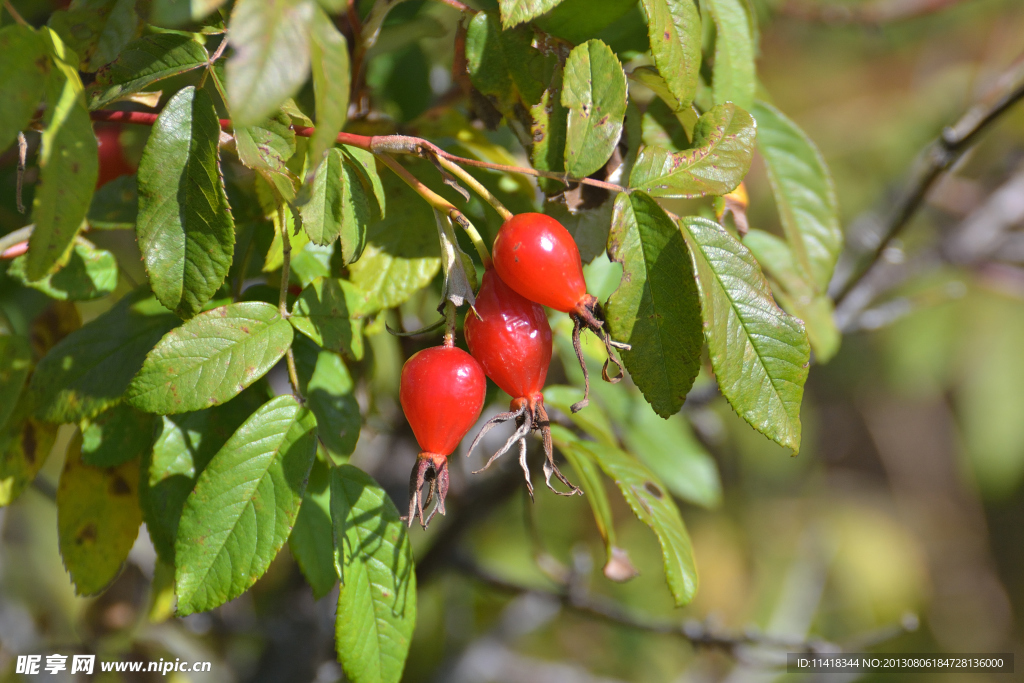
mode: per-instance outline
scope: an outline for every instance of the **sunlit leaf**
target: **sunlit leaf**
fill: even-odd
[[[372,206],[375,201],[367,192],[361,167],[340,149],[330,149],[317,169],[314,179],[312,197],[300,210],[304,230],[312,242],[319,245],[327,245],[340,237],[343,262],[347,264],[357,260],[365,247],[367,227],[374,218]]]
[[[241,162],[246,166],[256,171],[275,187],[280,196],[288,202],[295,198],[295,178],[286,164],[295,153],[296,149],[295,134],[291,127],[291,121],[288,115],[279,111],[260,123],[244,127],[236,127],[235,133],[237,153]]]
[[[738,414],[762,434],[795,452],[799,450],[801,434],[800,407],[808,371],[810,349],[803,323],[778,308],[759,266],[749,251],[717,223],[698,217],[684,218],[680,224],[692,257],[702,304],[702,316],[712,364],[720,389]]]
[[[295,522],[315,454],[316,419],[291,396],[279,396],[264,405],[236,431],[200,474],[194,490],[185,503],[176,540],[176,589],[180,616],[212,609],[242,594],[263,574],[286,541]]]
[[[348,281],[335,278],[319,278],[306,287],[295,302],[289,320],[295,328],[326,349],[344,353],[358,360],[363,356],[362,330],[364,317],[367,311],[375,310],[375,306],[367,294]]]
[[[347,678],[354,683],[398,683],[402,674],[416,620],[416,579],[407,529],[389,496],[370,476],[348,464],[331,470],[331,509],[335,535],[336,560],[342,580],[336,616],[336,644],[338,655]]]
[[[699,118],[694,131],[692,148],[674,154],[666,150],[655,148],[643,148],[630,175],[630,186],[644,191],[654,197],[666,197],[683,198],[725,194],[736,188],[749,170],[754,149],[756,129],[754,120],[747,112],[729,103],[716,107]]]
[[[619,287],[607,302],[606,317],[614,338],[630,344],[633,349],[621,351],[621,357],[633,380],[657,413],[666,418],[678,412],[700,369],[700,358],[703,341],[700,304],[692,266],[685,242],[677,227],[653,199],[641,192],[622,193],[617,197],[609,242],[609,257],[623,264],[623,276]]]
[[[283,0],[276,2],[261,0],[239,0],[232,11],[228,35],[235,53],[228,59],[226,69],[229,110],[236,125],[243,126],[257,123],[274,113],[286,99],[296,94],[310,74],[310,34],[316,7],[314,0]]]
[[[607,162],[619,140],[626,109],[627,89],[625,74],[614,52],[600,40],[591,40],[573,49],[565,65],[561,103],[569,109],[565,148],[565,166],[570,176],[584,178],[598,170]]]
[[[111,252],[79,242],[74,245],[67,261],[60,269],[36,281],[28,280],[25,273],[27,256],[20,256],[12,261],[7,273],[25,285],[42,292],[53,299],[77,301],[95,299],[113,293],[117,286],[118,278],[118,267],[115,257]]]
[[[36,416],[50,422],[73,422],[96,415],[119,401],[150,350],[178,321],[176,317],[161,306],[146,289],[142,288],[125,297],[113,308],[57,343],[38,364],[30,383],[33,401],[37,405]]]
[[[316,130],[310,142],[310,154],[314,164],[319,163],[324,152],[333,145],[346,120],[349,102],[350,78],[349,52],[345,36],[338,30],[319,6],[315,11],[310,45],[312,74],[316,116]]]
[[[503,27],[507,29],[522,23],[530,21],[549,11],[558,5],[562,0],[499,0],[499,6]]]
[[[139,464],[136,459],[112,468],[100,468],[85,464],[81,457],[82,435],[77,432],[68,448],[64,468],[58,485],[56,497],[58,535],[61,557],[78,595],[92,595],[101,591],[116,578],[134,543],[142,520],[137,495]]]
[[[694,0],[641,0],[648,19],[648,33],[654,62],[664,78],[669,90],[682,107],[687,107],[694,98],[699,80],[702,38],[700,13]]]
[[[146,357],[141,369],[132,381],[126,399],[140,410],[162,414],[174,414],[200,410],[229,400],[265,374],[284,354],[292,342],[292,328],[275,306],[261,302],[244,302],[220,307],[204,312],[165,335]]]
[[[212,99],[206,91],[189,86],[178,92],[165,107],[154,125],[143,154],[138,173],[139,210],[137,228],[139,244],[154,293],[163,304],[186,319],[196,315],[222,284],[231,264],[234,248],[234,225],[220,170],[219,144],[220,126]]]
[[[731,102],[748,111],[753,105],[756,86],[755,48],[745,0],[706,0],[706,4],[715,25],[715,51],[712,72],[713,100],[717,104]]]

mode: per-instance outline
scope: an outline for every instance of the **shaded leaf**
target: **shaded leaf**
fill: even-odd
[[[72,9],[54,12],[47,23],[81,59],[81,63],[74,63],[75,67],[87,72],[94,72],[115,59],[126,44],[136,37],[139,25],[139,18],[135,8],[136,0],[99,0],[84,5],[80,3]]]
[[[731,102],[746,110],[750,110],[753,105],[756,86],[755,48],[745,0],[705,0],[716,28],[715,39],[715,51],[712,74],[713,99],[716,105]]]
[[[407,529],[389,496],[370,476],[350,465],[342,465],[331,472],[331,510],[335,536],[336,560],[342,580],[336,616],[336,649],[347,678],[354,683],[399,683],[415,625],[416,611],[416,581]]]
[[[199,474],[238,428],[267,400],[266,391],[258,389],[257,385],[242,392],[239,396],[219,406],[196,412],[158,418],[152,450],[146,452],[142,462],[144,475],[140,480],[140,503],[151,540],[160,558],[173,566],[178,525],[186,499],[192,491]]]
[[[316,438],[316,419],[291,396],[279,396],[264,405],[238,429],[199,475],[195,488],[185,503],[176,539],[176,587],[179,615],[212,609],[242,594],[263,574],[286,541],[295,522],[315,454]]]
[[[295,95],[309,76],[310,68],[310,31],[314,18],[315,2],[311,0],[282,0],[278,2],[266,2],[262,0],[239,0],[232,11],[228,36],[234,51],[226,66],[228,103],[232,118],[238,126],[253,125],[273,114],[286,99]]]
[[[560,37],[575,45],[581,44],[587,40],[595,37],[605,29],[619,21],[627,12],[635,7],[637,0],[561,0],[553,10],[538,19],[535,24],[546,33]]]
[[[292,341],[292,328],[275,306],[262,302],[245,302],[223,306],[204,312],[165,335],[146,357],[144,364],[131,383],[126,398],[133,406],[147,412],[172,414],[195,411],[230,400],[262,376],[282,358]]]
[[[151,19],[153,24],[170,28],[178,27],[201,20],[225,3],[225,0],[153,0]]]
[[[605,165],[615,148],[621,135],[627,100],[626,77],[614,52],[600,40],[591,40],[573,49],[565,63],[561,104],[569,109],[565,146],[565,168],[570,175],[577,178],[587,177]]]
[[[286,114],[280,111],[260,123],[251,126],[237,127],[235,131],[236,146],[240,162],[254,170],[267,180],[285,201],[294,200],[296,191],[295,184],[297,179],[287,166],[288,160],[295,154],[296,148],[295,134],[291,127],[291,118]]]
[[[7,506],[14,502],[34,479],[44,464],[53,447],[58,429],[57,425],[47,424],[26,416],[30,409],[24,399],[16,407],[14,414],[9,418],[8,422],[0,431],[0,507]]]
[[[316,116],[316,129],[310,143],[310,157],[315,165],[319,163],[324,152],[332,147],[347,118],[350,84],[349,52],[345,36],[336,29],[333,23],[321,9],[316,7],[310,44],[312,75]]]
[[[664,79],[669,90],[682,108],[688,106],[693,100],[698,86],[701,57],[702,33],[700,15],[695,0],[640,0],[648,19],[648,33],[654,62]]]
[[[621,351],[622,360],[634,381],[657,414],[667,418],[679,411],[699,371],[703,342],[700,301],[686,244],[677,227],[654,200],[642,192],[622,193],[617,196],[609,241],[609,257],[623,264],[623,275],[620,285],[606,303],[606,316],[613,338],[630,344],[633,350]]]
[[[363,352],[362,329],[365,312],[376,308],[365,292],[348,281],[336,278],[318,278],[302,291],[292,308],[292,314],[289,320],[294,327],[319,345],[327,349],[347,354],[356,359],[362,358]]]
[[[152,297],[148,290],[142,288],[124,297],[110,310],[58,342],[39,363],[29,384],[38,418],[50,422],[73,422],[96,415],[119,401],[150,350],[179,321]]]
[[[54,33],[48,32],[59,68],[51,71],[46,81],[47,107],[43,117],[44,126],[39,155],[40,178],[34,195],[32,217],[35,227],[30,238],[26,274],[30,280],[39,280],[57,266],[66,255],[86,215],[97,180],[98,170],[97,144],[88,113],[83,103],[82,84],[77,72],[67,63],[74,58]]]
[[[442,295],[443,300],[450,301],[454,306],[459,307],[466,303],[475,305],[476,270],[472,260],[461,248],[458,242],[451,219],[435,209],[434,214],[442,256],[441,263],[443,276]]]
[[[539,102],[529,106],[530,122],[530,155],[531,165],[538,170],[556,172],[565,171],[566,129],[569,112],[562,103],[563,71],[560,65],[556,65],[550,85],[543,93]],[[538,184],[545,193],[553,195],[562,192],[566,188],[565,184],[551,178],[537,178]]]
[[[4,429],[7,422],[16,407],[26,380],[32,368],[32,351],[28,339],[22,336],[0,335],[0,432]]]
[[[77,301],[96,299],[112,293],[116,289],[118,280],[118,267],[114,255],[110,252],[79,241],[73,247],[67,262],[59,270],[36,281],[28,280],[26,274],[27,255],[20,256],[13,260],[7,271],[8,275],[25,285],[42,292],[53,299]]]
[[[359,405],[354,395],[354,384],[347,368],[339,354],[321,349],[305,337],[298,337],[293,345],[300,387],[306,397],[307,405],[317,418],[319,440],[335,464],[343,464],[355,449],[359,436],[362,421]]]
[[[178,92],[165,107],[154,125],[141,160],[138,175],[139,207],[137,229],[139,244],[154,293],[163,304],[186,319],[196,315],[223,283],[231,264],[234,248],[234,225],[220,170],[219,143],[220,125],[212,99],[206,91],[189,86]]]
[[[669,197],[682,198],[725,194],[736,188],[749,170],[752,158],[756,131],[755,122],[748,113],[730,104],[717,106],[699,118],[694,130],[692,148],[675,154],[659,148],[643,148],[630,175],[630,186],[644,191],[654,197]]]
[[[661,75],[657,68],[648,65],[645,65],[634,68],[629,74],[629,78],[643,85],[652,91],[673,111],[679,111],[690,108],[682,105],[669,88],[665,80]]]
[[[81,438],[81,457],[85,464],[96,467],[114,467],[145,454],[153,445],[154,416],[137,411],[126,404],[120,403],[91,419],[82,420],[80,424]]]
[[[134,229],[137,221],[138,204],[137,179],[135,175],[125,175],[117,178],[105,184],[94,192],[86,220],[91,229]]]
[[[803,323],[777,307],[758,264],[749,251],[718,224],[703,218],[687,217],[680,224],[692,257],[702,304],[702,314],[712,365],[720,388],[736,412],[762,434],[795,452],[799,450],[801,432],[800,409],[809,362],[809,345]]]
[[[772,282],[773,294],[780,305],[788,312],[804,322],[811,347],[815,354],[815,362],[825,363],[835,355],[841,342],[841,335],[834,320],[834,310],[832,301],[826,293],[815,292],[813,286],[805,280],[794,260],[792,251],[785,241],[769,233],[752,228],[743,239],[743,244],[750,250]]]
[[[0,150],[6,150],[15,140],[18,132],[26,128],[37,110],[43,98],[49,73],[53,67],[48,56],[47,43],[37,32],[28,27],[17,24],[12,24],[0,28],[0,52],[4,57],[0,62],[0,100],[4,103],[0,110]]]
[[[100,468],[87,465],[81,458],[82,434],[76,433],[69,446],[56,494],[57,520],[60,554],[78,595],[92,595],[100,592],[116,578],[134,543],[142,520],[137,495],[139,464],[134,460],[113,468]]]
[[[815,292],[824,294],[827,290],[843,241],[834,186],[825,161],[814,144],[798,126],[769,104],[757,102],[754,111],[758,124],[758,149],[764,160],[784,231],[795,259],[795,263]]]
[[[553,55],[544,55],[532,46],[533,32],[526,26],[503,31],[495,14],[480,12],[473,17],[467,30],[466,43],[466,55],[471,82],[480,92],[494,100],[498,109],[506,116],[514,116],[513,109],[517,103],[528,106],[540,103],[544,92],[550,83],[556,59]]]
[[[610,444],[578,440],[563,428],[553,424],[551,429],[553,439],[557,439],[570,450],[575,450],[580,456],[592,459],[617,486],[635,515],[655,532],[661,546],[667,582],[677,607],[690,603],[697,591],[698,579],[691,541],[677,507],[655,474],[629,454]]]
[[[97,109],[144,90],[158,81],[204,66],[210,58],[205,48],[189,36],[176,33],[158,33],[143,37],[128,43],[114,61],[97,72],[96,79],[87,90],[89,109]]]
[[[311,588],[315,599],[323,598],[333,589],[339,578],[334,562],[334,540],[330,506],[330,470],[322,461],[316,460],[313,464],[308,483],[296,521],[288,540],[289,548]]]
[[[317,169],[313,184],[313,193],[310,201],[300,208],[303,228],[313,243],[325,246],[340,238],[343,263],[348,264],[358,259],[365,246],[367,226],[374,220],[372,205],[376,202],[368,192],[368,177],[362,172],[366,169],[340,149],[330,149]]]
[[[649,147],[656,147],[676,152],[689,147],[689,139],[685,128],[680,120],[667,104],[659,98],[651,101],[643,115],[641,124],[643,144]]]
[[[661,479],[672,494],[687,502],[709,508],[714,508],[721,504],[722,490],[716,463],[696,438],[687,420],[680,413],[665,420],[658,416],[643,401],[636,401],[632,415],[624,434],[624,439],[630,451],[642,461]]]

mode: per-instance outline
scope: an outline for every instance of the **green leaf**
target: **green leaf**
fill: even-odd
[[[753,106],[756,87],[755,48],[745,0],[705,0],[716,28],[714,61],[712,71],[713,99],[716,105],[731,102],[748,111]]]
[[[135,229],[138,209],[137,179],[135,175],[126,175],[117,178],[105,184],[94,193],[86,220],[91,229]]]
[[[373,221],[373,211],[371,207],[376,200],[371,198],[364,183],[367,179],[363,172],[364,167],[340,149],[330,149],[317,169],[313,184],[313,193],[309,202],[300,208],[303,228],[313,243],[326,246],[340,237],[343,263],[347,265],[358,259],[365,247],[367,226]]]
[[[77,72],[65,67],[51,71],[46,83],[47,105],[39,156],[40,178],[34,197],[32,215],[35,227],[30,238],[26,274],[30,280],[39,280],[53,270],[66,255],[86,216],[97,180],[98,170],[97,144],[90,119],[82,98],[82,85]],[[58,60],[69,56],[57,37],[51,33]]]
[[[815,292],[824,294],[827,290],[843,241],[834,186],[825,161],[813,143],[798,126],[769,104],[757,102],[754,111],[758,126],[758,149],[764,159],[770,182],[784,231],[795,258],[795,263]]]
[[[331,472],[331,509],[335,536],[336,558],[342,579],[336,617],[336,648],[345,673],[351,683],[399,683],[415,625],[416,611],[416,581],[407,528],[387,493],[367,474],[349,465],[342,465]]]
[[[603,572],[608,579],[622,582],[634,577],[638,572],[632,564],[626,551],[616,546],[616,536],[611,506],[599,469],[594,461],[575,446],[577,438],[566,430],[560,428],[552,431],[552,437],[554,444],[568,461],[576,472],[581,487],[585,491],[599,532],[605,544],[606,560]],[[549,402],[548,395],[550,390],[555,389],[556,395],[571,396],[570,402],[556,407],[571,416],[569,406],[583,397],[583,391],[573,387],[547,387],[545,391],[545,402]],[[575,423],[577,415],[572,415]]]
[[[274,398],[255,412],[232,436],[201,473],[182,513],[176,543],[176,586],[179,616],[210,610],[242,594],[263,574],[286,541],[296,520],[315,454],[316,440],[316,421],[311,412],[301,407],[291,395]]]
[[[208,62],[209,56],[205,48],[189,36],[176,33],[160,33],[146,36],[128,43],[113,62],[98,71],[95,82],[87,89],[89,108],[95,110],[147,88],[158,81],[202,67]]]
[[[16,23],[0,28],[0,54],[5,55],[0,62],[0,101],[4,102],[0,110],[0,150],[6,150],[14,141],[18,133],[27,127],[39,106],[43,97],[48,76],[53,67],[48,55],[48,48],[44,39],[36,31]]]
[[[503,28],[508,29],[522,23],[528,22],[551,10],[563,0],[498,0]]]
[[[480,12],[473,17],[467,30],[466,43],[466,55],[471,82],[480,92],[494,100],[498,109],[507,116],[515,116],[513,110],[516,104],[527,106],[538,104],[550,82],[557,59],[552,55],[544,55],[532,46],[533,31],[526,26],[503,31],[495,14]]]
[[[683,106],[668,88],[668,84],[655,67],[646,65],[634,68],[628,75],[629,78],[643,85],[652,91],[674,112],[686,110],[690,106]]]
[[[112,253],[78,241],[73,247],[67,263],[54,273],[47,275],[39,281],[29,281],[26,276],[27,255],[20,256],[12,261],[7,274],[25,285],[42,292],[53,299],[77,301],[96,299],[112,293],[116,289],[118,280],[118,268],[116,259]]]
[[[656,147],[676,152],[689,147],[689,138],[681,120],[661,98],[652,99],[643,115],[641,125],[643,144],[649,147]]]
[[[94,72],[115,59],[121,51],[137,34],[139,26],[139,18],[135,8],[136,0],[95,0],[85,5],[79,2],[75,8],[54,12],[47,23],[82,60],[73,66],[87,72]]]
[[[6,424],[0,431],[0,507],[4,507],[14,502],[35,479],[55,444],[58,427],[26,416],[30,409],[24,400],[15,406],[15,411]]]
[[[661,546],[667,583],[674,597],[676,606],[683,606],[692,601],[698,587],[698,576],[691,542],[678,509],[670,496],[655,474],[642,463],[627,453],[612,445],[575,439],[568,431],[557,425],[551,425],[552,438],[580,455],[592,459],[617,486],[635,515],[655,532]]]
[[[582,263],[588,264],[605,252],[613,210],[613,201],[610,197],[596,207],[583,209],[572,214],[564,203],[556,200],[545,203],[543,212],[559,221],[572,236],[580,252]]]
[[[440,269],[440,259],[436,225],[432,209],[392,173],[382,179],[388,196],[389,208],[387,217],[371,226],[366,235],[367,245],[360,259],[350,266],[350,281],[372,297],[380,309],[392,308],[406,301],[415,293],[431,282]]]
[[[153,0],[153,5],[151,19],[154,25],[171,28],[178,27],[201,20],[225,3],[225,0]]]
[[[550,85],[543,93],[540,101],[529,107],[530,119],[530,160],[534,168],[544,171],[561,172],[565,170],[566,130],[569,111],[562,105],[563,68],[556,66]],[[559,194],[565,189],[565,185],[556,180],[548,178],[538,178],[537,182],[543,191],[550,194]]]
[[[359,405],[354,395],[354,384],[347,368],[339,354],[321,349],[305,337],[296,338],[293,344],[300,387],[306,396],[307,404],[317,418],[319,439],[336,465],[343,464],[355,449],[359,436],[362,421]]]
[[[141,369],[132,381],[126,397],[132,405],[147,412],[173,414],[195,411],[230,400],[262,376],[282,358],[292,342],[292,328],[273,305],[261,302],[244,302],[220,307],[204,312],[165,335],[147,356]]]
[[[316,130],[310,142],[310,156],[314,163],[318,163],[325,151],[332,147],[346,120],[349,103],[350,77],[349,52],[345,36],[337,30],[328,16],[318,6],[313,24],[310,47],[316,119]]]
[[[231,264],[234,247],[234,225],[221,174],[219,151],[220,124],[210,94],[190,86],[178,92],[165,107],[154,125],[142,156],[138,174],[139,207],[137,229],[139,244],[154,293],[163,304],[186,319],[196,315],[222,284]]]
[[[241,162],[246,166],[256,171],[275,187],[282,198],[286,201],[294,200],[296,194],[295,183],[296,179],[286,164],[296,151],[296,138],[291,126],[290,116],[279,110],[274,115],[255,125],[237,128],[235,133],[237,153]]]
[[[310,68],[310,33],[314,18],[315,3],[311,0],[282,0],[278,2],[267,2],[263,0],[238,0],[232,12],[228,36],[235,53],[228,59],[226,69],[229,110],[236,125],[242,126],[255,124],[271,115],[290,97],[296,94],[309,76]]]
[[[600,40],[591,40],[573,49],[565,64],[563,89],[561,95],[561,104],[569,109],[565,148],[565,167],[570,175],[577,178],[585,178],[605,165],[614,150],[621,134],[627,101],[626,77],[614,52]]]
[[[687,217],[680,224],[693,260],[702,306],[702,314],[712,365],[720,388],[736,412],[752,426],[770,439],[797,452],[801,438],[800,408],[809,362],[809,345],[803,323],[778,308],[759,266],[749,251],[718,224],[703,218]]]
[[[82,461],[81,452],[82,436],[77,432],[69,446],[56,494],[57,520],[60,554],[78,595],[93,595],[102,591],[116,578],[136,539],[142,519],[137,496],[139,464],[135,459],[114,468],[100,468],[91,466]]]
[[[623,275],[620,285],[606,303],[606,316],[613,338],[630,344],[633,350],[621,351],[622,360],[634,382],[657,413],[666,418],[679,411],[699,371],[703,343],[700,302],[686,244],[677,227],[654,200],[642,192],[622,193],[617,196],[609,241],[609,257],[623,264]]]
[[[688,106],[693,100],[698,86],[701,57],[702,34],[700,14],[695,0],[640,0],[648,19],[648,33],[654,62],[664,79],[669,90],[682,108]]]
[[[716,463],[695,436],[687,420],[679,414],[663,419],[657,415],[643,401],[636,401],[631,419],[625,432],[624,439],[630,451],[648,466],[665,484],[672,494],[687,502],[707,508],[715,508],[721,504],[722,490]]]
[[[386,197],[382,182],[377,172],[376,156],[369,151],[354,147],[343,145],[339,147],[344,151],[346,158],[356,172],[367,196],[374,198],[378,218],[384,218],[386,213]],[[354,252],[353,261],[359,257],[359,252]]]
[[[717,106],[699,118],[694,130],[692,148],[675,154],[659,148],[643,148],[630,175],[630,186],[644,191],[654,197],[688,198],[710,195],[724,195],[736,188],[749,170],[753,153],[756,131],[755,122],[747,112],[730,104]]]
[[[80,424],[82,438],[81,451],[82,459],[86,464],[96,467],[114,467],[137,457],[147,452],[153,445],[154,416],[137,411],[126,404],[121,403],[114,406],[93,418],[82,420]]]
[[[783,309],[804,321],[809,341],[817,363],[825,363],[835,355],[841,342],[841,335],[834,321],[834,310],[832,301],[826,293],[815,292],[813,285],[803,278],[802,272],[796,264],[792,251],[786,242],[772,234],[752,228],[743,239],[743,244],[750,250],[772,282],[774,296]]]
[[[294,527],[288,540],[289,548],[311,588],[315,599],[323,598],[333,589],[339,578],[334,562],[334,541],[330,507],[330,470],[320,459],[313,464],[308,483]]]
[[[124,297],[110,310],[58,342],[39,363],[30,382],[37,417],[48,422],[74,422],[84,418],[91,418],[119,401],[150,350],[179,321],[152,297],[146,289],[142,288]]]
[[[233,434],[267,399],[266,391],[251,387],[227,403],[197,412],[160,417],[155,432],[152,449],[144,453],[142,470],[145,474],[140,481],[140,502],[149,534],[156,551],[165,562],[174,566],[177,530],[186,499],[192,491],[199,474]]]
[[[613,445],[618,445],[618,440],[612,428],[612,424],[604,410],[596,403],[590,406],[590,410],[573,413],[571,409],[572,405],[582,400],[584,391],[575,386],[558,385],[545,387],[543,394],[546,405],[556,408],[569,418],[577,427],[596,440]]]
[[[0,431],[1,433],[16,407],[26,380],[32,368],[32,353],[30,344],[27,338],[22,336],[0,335]]]
[[[344,353],[356,359],[362,358],[363,352],[362,330],[365,311],[376,310],[365,293],[350,282],[335,278],[318,278],[305,288],[294,303],[289,321],[295,328],[326,349]]]

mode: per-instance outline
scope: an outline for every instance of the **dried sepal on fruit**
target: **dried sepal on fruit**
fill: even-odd
[[[608,355],[602,370],[603,380],[614,383],[622,379],[623,366],[613,353],[613,348],[629,350],[629,345],[612,340],[605,329],[603,313],[598,299],[587,292],[579,250],[570,233],[555,218],[539,213],[523,213],[512,217],[502,225],[493,247],[494,268],[507,285],[528,300],[569,314],[574,322],[572,337],[573,345],[585,379],[584,399],[572,406],[572,412],[577,412],[589,403],[589,375],[582,351],[580,336],[583,329],[590,329],[604,342]],[[608,369],[610,362],[616,365],[617,373],[610,376]]]
[[[509,412],[499,414],[486,422],[469,449],[470,454],[487,433],[498,424],[514,420],[517,428],[501,449],[491,456],[481,471],[487,467],[518,443],[519,459],[532,498],[533,490],[526,458],[526,437],[533,430],[541,432],[545,456],[543,469],[547,486],[558,495],[574,495],[582,492],[561,473],[554,460],[549,419],[543,400],[542,392],[552,352],[552,337],[550,327],[542,307],[517,293],[504,282],[495,270],[487,269],[476,302],[476,313],[467,313],[464,328],[468,347],[487,375],[504,391],[513,397]],[[568,492],[559,491],[550,483],[553,475],[570,488]]]
[[[417,517],[424,529],[437,512],[445,514],[445,500],[449,485],[447,459],[479,417],[485,397],[486,379],[479,363],[469,354],[453,345],[450,338],[446,338],[445,345],[422,350],[409,358],[403,367],[400,384],[400,403],[421,449],[411,474],[409,513],[405,519],[410,526]],[[425,518],[424,509],[434,500],[434,507]]]

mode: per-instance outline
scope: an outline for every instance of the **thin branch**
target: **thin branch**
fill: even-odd
[[[558,601],[568,609],[609,623],[642,631],[681,637],[694,645],[722,650],[735,655],[739,649],[757,647],[787,652],[810,654],[842,652],[838,644],[816,639],[803,640],[777,637],[751,629],[738,633],[730,634],[717,632],[706,623],[660,619],[639,614],[610,599],[592,595],[570,582],[554,590],[542,589],[518,583],[494,574],[461,555],[454,555],[453,566],[461,573],[497,590],[508,593],[540,595]],[[886,629],[883,635],[893,638],[915,629],[917,625],[916,619],[904,617],[900,624]],[[878,634],[872,633],[872,643],[877,642]]]
[[[922,165],[906,192],[896,206],[875,248],[867,258],[854,265],[845,281],[834,287],[836,304],[841,303],[878,262],[889,245],[907,226],[923,203],[928,193],[937,181],[963,154],[975,144],[981,135],[1004,114],[1024,98],[1024,79],[1019,79],[1014,87],[989,105],[977,105],[965,114],[954,126],[946,128],[941,135],[926,148]]]
[[[199,89],[203,87],[208,76],[212,70],[216,61],[221,57],[228,44],[228,40],[227,35],[224,35],[216,50],[215,51],[206,62],[206,67],[202,75],[198,84]]]
[[[16,23],[20,24],[23,26],[31,28],[31,26],[15,9],[9,0],[4,0],[3,4]]]
[[[459,165],[443,157],[439,157],[438,161],[443,168],[461,180],[489,204],[501,217],[504,221],[508,221],[513,215],[493,194],[474,177]]]
[[[23,184],[27,161],[27,142],[23,132],[19,131],[17,136],[18,160],[16,179],[16,198],[17,210],[24,215],[26,209],[23,203]]]
[[[284,320],[291,316],[287,307],[287,296],[289,287],[291,246],[287,216],[283,201],[278,207],[278,214],[282,239],[282,258],[281,281],[279,293],[279,313]],[[292,348],[290,346],[286,354],[286,361],[289,378],[292,387],[293,393],[300,401],[304,400],[300,387]]]
[[[819,0],[790,0],[776,9],[780,14],[803,21],[832,24],[878,25],[914,19],[943,11],[959,4],[963,4],[966,0],[882,0],[858,6],[827,4]]]

